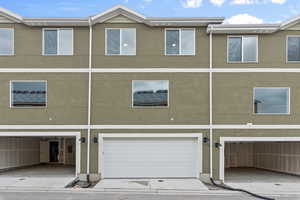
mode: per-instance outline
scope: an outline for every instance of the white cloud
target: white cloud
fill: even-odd
[[[271,0],[273,4],[274,3],[279,4],[283,4],[288,0]]]
[[[227,19],[226,19],[224,23],[229,24],[259,24],[263,23],[263,20],[254,16],[252,16],[246,13],[242,14],[239,14],[231,17]]]
[[[211,3],[217,6],[221,6],[225,1],[226,0],[210,0]]]
[[[182,3],[183,7],[186,8],[197,8],[201,6],[202,2],[202,0],[184,0]]]

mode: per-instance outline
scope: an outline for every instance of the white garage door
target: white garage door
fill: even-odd
[[[159,177],[163,178],[196,177],[199,172],[199,161],[200,157],[199,152],[198,138],[104,138],[103,143],[103,153],[102,174],[104,178],[142,178],[153,177],[151,178]]]

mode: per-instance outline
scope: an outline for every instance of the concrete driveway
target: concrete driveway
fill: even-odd
[[[226,171],[225,181],[226,185],[237,188],[248,190],[255,193],[276,194],[280,193],[281,194],[288,194],[299,193],[300,183],[300,176],[291,175],[283,173],[275,172],[270,171],[266,170],[251,168],[237,168],[235,169],[231,169]]]
[[[57,188],[63,188],[75,178],[75,171],[74,167],[63,166],[59,165],[39,165],[37,166],[29,167],[1,172],[0,173],[0,188]]]
[[[196,179],[104,179],[99,182],[94,188],[95,190],[106,191],[116,190],[121,191],[147,191],[151,192],[156,191],[187,191],[191,191],[189,192],[195,191],[199,192],[200,191],[208,191],[208,188],[200,181]]]

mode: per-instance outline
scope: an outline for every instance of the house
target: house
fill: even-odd
[[[259,168],[291,174],[300,174],[300,110],[299,70],[300,56],[300,17],[278,24],[240,25],[222,24],[224,19],[219,17],[201,18],[156,18],[148,17],[122,6],[117,6],[95,16],[84,18],[25,18],[4,9],[0,9],[0,130],[0,169],[4,170],[47,163],[73,166],[74,174],[82,179],[97,180],[104,178],[197,178],[204,179],[210,177],[216,180],[225,181],[226,171],[236,167]]]

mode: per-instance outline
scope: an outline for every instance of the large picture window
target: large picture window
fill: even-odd
[[[46,107],[47,97],[47,85],[46,81],[11,81],[11,107]]]
[[[166,29],[165,43],[166,51],[166,55],[195,55],[195,29]]]
[[[290,62],[299,62],[300,60],[300,36],[288,36],[287,41],[287,61]]]
[[[14,29],[10,28],[0,28],[0,55],[13,55],[14,53]]]
[[[254,88],[254,98],[253,102],[254,106],[254,113],[257,114],[289,114],[290,110],[289,99],[289,88]]]
[[[110,29],[106,29],[106,55],[136,55],[136,29],[134,28],[116,28]]]
[[[46,55],[73,55],[73,29],[67,28],[52,28],[48,29],[44,29],[44,36],[43,47],[44,45],[43,54]]]
[[[169,81],[167,80],[134,80],[132,83],[132,91],[133,107],[167,107],[169,104]]]
[[[228,62],[257,62],[257,45],[258,39],[257,41],[257,36],[232,36],[228,37]]]

